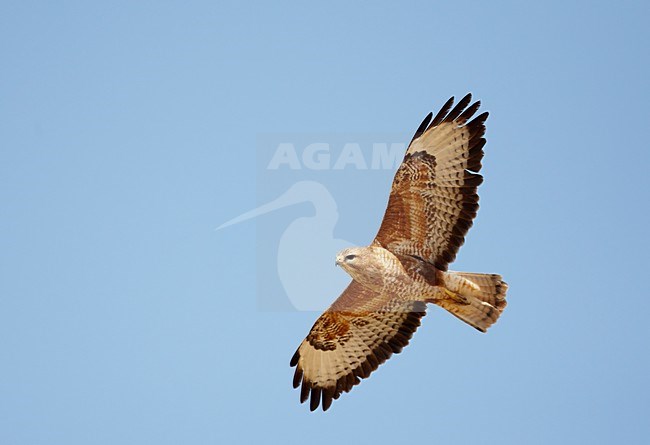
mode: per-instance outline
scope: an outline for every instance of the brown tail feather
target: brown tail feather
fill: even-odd
[[[466,285],[459,288],[464,290],[459,294],[468,302],[464,303],[460,302],[456,299],[445,299],[434,301],[439,305],[463,321],[483,332],[496,322],[507,304],[505,298],[508,286],[499,275],[493,274],[485,274],[458,272],[447,272],[467,280],[479,287],[481,290],[475,290]]]

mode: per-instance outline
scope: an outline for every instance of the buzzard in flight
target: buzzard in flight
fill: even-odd
[[[310,409],[328,409],[332,401],[367,377],[394,353],[399,353],[408,343],[425,313],[427,303],[436,304],[483,333],[498,319],[506,304],[507,285],[499,275],[448,271],[448,265],[453,262],[478,210],[477,188],[484,178],[478,174],[483,156],[486,111],[472,119],[481,102],[471,104],[471,94],[467,94],[453,109],[454,97],[450,99],[434,117],[431,112],[418,128],[395,175],[386,212],[378,233],[370,246],[345,249],[337,254],[336,261],[353,279],[341,295],[318,319],[291,359],[290,365],[296,367],[293,382],[294,389],[301,386],[300,402],[310,399]]]

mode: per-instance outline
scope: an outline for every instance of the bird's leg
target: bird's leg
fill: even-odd
[[[443,288],[443,290],[448,297],[454,301],[460,304],[469,304],[469,302],[466,297],[464,297],[461,295],[457,293],[453,292],[446,288]]]
[[[480,293],[480,287],[469,280],[454,272],[449,272],[444,272],[442,286],[445,294],[453,301],[460,304],[469,304],[470,299]]]

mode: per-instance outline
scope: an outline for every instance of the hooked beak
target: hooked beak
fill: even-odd
[[[335,262],[335,266],[341,266],[343,263],[344,259],[342,255],[337,255],[336,258]]]

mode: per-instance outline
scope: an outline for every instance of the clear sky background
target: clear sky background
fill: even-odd
[[[0,444],[399,443],[411,439],[425,444],[650,443],[650,348],[648,272],[649,115],[649,2],[523,2],[517,1],[256,3],[212,1],[166,2],[21,2],[1,3],[0,7]],[[454,268],[501,273],[510,284],[509,305],[499,323],[484,336],[433,307],[411,345],[325,412],[310,413],[291,386],[290,357],[318,314],[313,312],[260,311],[256,302],[256,226],[267,222],[262,218],[218,232],[213,228],[256,205],[256,135],[277,132],[398,132],[407,140],[428,111],[471,90],[490,112],[480,213]],[[365,221],[370,238],[380,223],[374,215]],[[282,212],[288,222],[305,209]],[[341,219],[368,216],[341,212]]]

